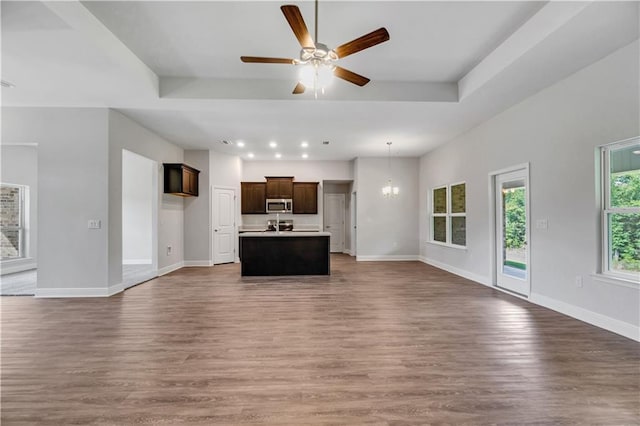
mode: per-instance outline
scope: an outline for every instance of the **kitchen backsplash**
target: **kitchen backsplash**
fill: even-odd
[[[320,215],[306,215],[280,214],[279,216],[280,220],[293,220],[294,226],[298,228],[305,227],[315,228],[320,229]],[[274,219],[276,218],[276,214],[265,214],[263,215],[242,215],[242,227],[251,227],[266,226],[267,220]]]

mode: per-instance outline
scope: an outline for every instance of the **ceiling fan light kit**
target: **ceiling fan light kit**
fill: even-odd
[[[243,62],[252,63],[292,64],[302,66],[299,76],[299,81],[293,90],[293,94],[303,94],[307,88],[313,89],[316,99],[319,90],[324,94],[324,89],[331,84],[333,77],[337,77],[356,85],[364,87],[370,80],[365,77],[334,64],[340,59],[368,48],[389,40],[389,34],[385,28],[381,28],[342,45],[332,50],[326,45],[317,41],[318,19],[318,0],[315,1],[315,42],[311,37],[298,7],[294,5],[284,5],[280,8],[302,48],[298,59],[240,56]]]

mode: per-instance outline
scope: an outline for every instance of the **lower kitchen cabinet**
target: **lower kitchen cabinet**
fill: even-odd
[[[293,182],[293,214],[317,214],[318,210],[318,182]]]

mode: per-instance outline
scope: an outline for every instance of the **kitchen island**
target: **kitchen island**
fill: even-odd
[[[330,275],[329,241],[330,233],[326,232],[305,232],[284,231],[280,232],[246,232],[240,234],[240,250],[241,276],[275,276],[298,275]]]

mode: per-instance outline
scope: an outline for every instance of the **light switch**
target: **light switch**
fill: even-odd
[[[88,220],[88,228],[91,229],[100,229],[101,227],[101,221],[97,219],[92,219]]]

